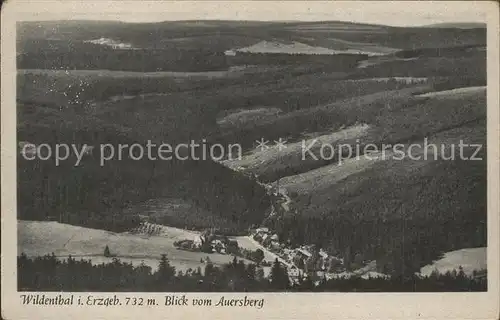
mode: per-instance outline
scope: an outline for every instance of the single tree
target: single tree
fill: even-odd
[[[161,257],[157,274],[158,281],[163,284],[169,282],[175,275],[175,267],[171,266],[166,254],[162,254]]]
[[[272,266],[271,271],[270,277],[271,283],[271,287],[278,290],[287,289],[288,289],[290,284],[288,274],[286,268],[282,267],[281,263],[279,262],[277,258],[276,258]]]
[[[259,248],[257,249],[256,249],[252,255],[253,261],[254,261],[259,265],[262,261],[264,258],[264,251]]]
[[[110,257],[111,255],[110,250],[108,246],[109,245],[106,245],[104,251],[104,256],[106,257]]]

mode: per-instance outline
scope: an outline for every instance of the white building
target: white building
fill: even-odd
[[[266,235],[269,231],[269,229],[264,227],[265,228],[260,228],[256,229],[256,233],[266,233]]]
[[[312,256],[312,254],[307,250],[302,248],[298,248],[300,249],[297,249],[297,251],[299,254],[308,258]]]

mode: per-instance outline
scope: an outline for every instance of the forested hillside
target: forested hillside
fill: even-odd
[[[18,155],[18,219],[49,220],[124,233],[137,225],[144,216],[137,212],[146,201],[164,199],[189,203],[192,209],[156,213],[155,222],[188,229],[216,228],[227,235],[246,235],[249,228],[265,226],[281,240],[277,250],[311,243],[345,259],[347,265],[358,256],[364,261],[375,260],[383,270],[395,277],[411,278],[418,269],[440,257],[443,252],[469,247],[486,247],[486,167],[486,29],[388,27],[343,22],[277,23],[227,21],[140,23],[135,24],[85,21],[25,22],[18,25],[17,142],[52,146],[62,143],[94,146],[92,153],[85,156],[78,167],[74,155],[57,165],[53,160],[27,160]],[[116,158],[102,162],[101,145],[146,145],[148,141],[157,145],[202,142],[208,146],[238,144],[242,150],[241,159],[163,160]],[[429,159],[419,160],[387,158],[367,160],[337,149],[330,159],[301,159],[301,143],[317,140],[335,145],[344,144],[354,148],[374,144],[401,144],[404,148],[427,141],[439,146]],[[462,151],[451,148],[462,142],[482,146],[476,162],[458,158]],[[286,141],[288,148],[278,149],[275,141]],[[259,151],[259,141],[267,141],[269,148]],[[463,155],[471,157],[475,149],[469,149]],[[39,263],[23,260],[30,268]],[[91,266],[82,262],[82,268],[94,271]]]

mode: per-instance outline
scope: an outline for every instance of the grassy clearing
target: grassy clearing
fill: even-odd
[[[276,116],[283,111],[277,108],[256,108],[254,109],[230,110],[233,111],[224,116],[217,119],[217,123],[222,129],[236,128],[254,123],[265,118]]]
[[[362,172],[368,177],[379,179],[404,179],[409,174],[414,174],[425,168],[434,166],[435,159],[440,159],[443,152],[441,145],[445,148],[444,154],[448,157],[454,152],[457,160],[459,156],[458,144],[462,141],[466,144],[485,144],[485,129],[473,124],[445,131],[429,136],[428,145],[436,145],[437,149],[430,147],[425,151],[423,140],[417,140],[401,145],[405,146],[397,149],[407,151],[412,143],[421,146],[413,149],[410,154],[414,157],[422,157],[422,160],[412,160],[407,157],[403,160],[395,160],[402,158],[401,154],[393,151],[392,147],[382,152],[371,152],[369,157],[361,156],[330,164],[298,175],[285,177],[280,180],[280,187],[287,189],[288,193],[295,192],[302,194],[310,195],[314,198],[324,190],[331,195],[323,200],[334,201],[336,197],[340,201],[342,195],[337,194],[343,189],[343,185],[349,186],[350,179],[356,177],[363,177]],[[469,148],[464,151],[464,156],[470,157],[474,151],[474,148]],[[477,156],[484,156],[484,149]],[[332,193],[330,188],[335,188],[336,192]],[[364,183],[362,178],[358,183]],[[366,197],[370,197],[368,190]],[[354,192],[359,195],[363,192]],[[317,197],[318,201],[323,197]],[[423,159],[424,155],[428,159]],[[325,204],[325,208],[329,206]]]
[[[407,104],[413,104],[413,94],[430,91],[431,87],[426,85],[419,86],[413,85],[402,85],[409,88],[397,90],[385,90],[381,88],[391,87],[391,84],[379,83],[371,84],[351,82],[344,86],[344,82],[340,82],[336,87],[334,82],[329,85],[336,91],[325,94],[326,102],[316,104],[316,107],[310,107],[306,101],[311,99],[311,93],[303,92],[304,104],[309,107],[289,112],[285,112],[278,117],[270,117],[244,127],[229,131],[216,133],[211,139],[224,144],[239,143],[246,150],[252,150],[256,140],[263,138],[270,141],[282,138],[290,142],[299,140],[304,134],[316,132],[330,132],[339,130],[339,128],[352,126],[361,123],[370,123],[373,118],[384,110],[388,104],[393,108],[399,108]],[[347,96],[340,94],[338,96],[334,93],[349,86],[351,90],[343,91]],[[274,95],[268,95],[266,99],[278,98],[280,92]],[[284,102],[288,102],[294,97],[289,95]],[[264,105],[274,105],[269,103]]]
[[[364,102],[353,101],[349,104],[335,104],[321,108],[322,117],[318,119],[316,113],[311,114],[315,121],[323,121],[329,117],[333,121],[329,124],[334,128],[342,123],[356,126],[341,130],[334,130],[331,134],[321,136],[317,133],[309,133],[310,138],[302,141],[287,144],[287,148],[280,152],[274,148],[245,155],[241,160],[229,161],[224,163],[232,168],[257,174],[264,181],[274,181],[281,177],[302,173],[332,163],[338,163],[340,157],[347,157],[358,154],[369,144],[375,144],[380,151],[385,143],[389,145],[414,141],[420,141],[441,131],[445,131],[478,119],[484,119],[486,115],[486,96],[483,89],[466,95],[448,95],[446,100],[440,96],[431,98],[425,97],[394,97],[394,94],[368,96],[361,98]],[[307,112],[296,112],[302,116],[297,121],[307,121],[307,125],[314,125],[313,120],[307,116]],[[288,114],[272,123],[273,130],[281,125],[280,121],[290,115]],[[319,160],[302,151],[309,149]],[[321,145],[328,145],[323,150],[323,158],[320,152]],[[334,146],[333,154],[329,145]],[[355,125],[359,121],[365,125]],[[313,148],[307,148],[312,144]]]
[[[206,253],[177,250],[173,244],[176,240],[187,239],[193,239],[197,233],[180,229],[168,227],[163,227],[163,233],[159,236],[146,236],[123,233],[114,233],[101,230],[79,227],[53,222],[25,221],[18,221],[18,253],[23,252],[29,256],[39,256],[53,253],[58,257],[65,258],[70,255],[76,258],[91,259],[93,263],[111,262],[111,258],[103,256],[104,248],[107,244],[111,253],[121,260],[137,265],[144,263],[156,270],[161,254],[167,254],[171,264],[179,270],[195,269],[199,267],[204,268],[204,264],[199,260],[207,257]],[[222,265],[231,261],[233,256],[218,254],[209,254],[210,258],[215,265]]]
[[[485,95],[486,91],[486,86],[481,86],[477,87],[467,87],[448,90],[427,93],[418,95],[418,97],[424,97],[424,98],[428,97],[443,98],[448,100],[452,99],[457,100],[465,99],[471,95],[473,96],[478,94]]]
[[[252,136],[256,141],[263,137],[270,141],[282,138],[288,141],[288,148],[279,153],[275,148],[247,155],[240,161],[226,162],[230,166],[255,173],[264,181],[273,181],[280,177],[299,173],[325,165],[329,161],[317,161],[313,159],[302,160],[302,139],[307,139],[306,147],[316,138],[320,137],[316,147],[311,149],[317,153],[319,146],[326,143],[334,145],[345,144],[352,145],[356,143],[356,139],[360,139],[362,145],[369,142],[377,142],[383,135],[380,128],[371,128],[372,124],[386,113],[396,113],[407,106],[418,105],[419,101],[411,95],[430,89],[424,86],[407,89],[374,93],[316,107],[284,114],[275,119],[267,119],[253,126],[253,130],[244,131],[246,135],[239,133],[231,137],[240,137],[239,143],[244,143]],[[337,159],[338,155],[334,155],[333,160]]]
[[[369,125],[360,124],[328,134],[323,135],[297,142],[287,143],[285,149],[279,150],[276,146],[265,150],[255,150],[239,159],[231,160],[227,160],[222,163],[234,170],[251,173],[258,176],[260,180],[267,181],[273,181],[280,177],[294,172],[298,173],[307,171],[318,166],[318,161],[313,159],[307,154],[304,160],[302,151],[304,147],[312,146],[310,149],[312,153],[319,154],[319,149],[322,144],[329,144],[334,145],[345,144],[350,145],[355,143],[356,139],[361,139],[366,136],[369,129]],[[329,156],[328,149],[325,154]],[[270,144],[274,143],[271,140]]]
[[[432,263],[421,268],[420,273],[424,276],[429,276],[432,272],[436,271],[442,274],[446,273],[448,271],[452,272],[454,270],[458,271],[459,267],[462,267],[465,274],[468,275],[472,275],[474,271],[485,270],[487,269],[487,247],[480,247],[478,248],[467,248],[445,253],[442,258]]]
[[[357,47],[351,49],[348,45],[341,49],[338,48],[324,47],[316,45],[309,45],[305,43],[297,41],[288,42],[262,41],[247,47],[239,48],[230,51],[250,53],[269,53],[273,54],[278,53],[296,55],[294,54],[315,55],[325,55],[348,54],[365,54],[370,56],[375,55],[382,55],[385,53],[375,52],[365,47],[361,48]]]

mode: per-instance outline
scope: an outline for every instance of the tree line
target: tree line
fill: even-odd
[[[471,276],[466,275],[462,269],[444,274],[433,273],[428,277],[415,276],[405,279],[399,277],[387,278],[372,278],[364,279],[360,277],[326,279],[313,275],[298,278],[296,282],[291,282],[286,268],[276,259],[272,265],[269,276],[265,276],[263,269],[252,263],[248,264],[234,257],[233,261],[217,267],[208,260],[202,273],[201,267],[178,272],[171,264],[166,254],[161,256],[157,271],[143,264],[136,266],[113,257],[112,262],[95,265],[89,260],[77,260],[71,257],[63,260],[57,259],[54,254],[30,258],[23,253],[17,258],[18,268],[18,291],[68,291],[125,292],[129,291],[150,292],[266,292],[295,291],[338,292],[406,292],[487,291],[487,280],[485,272],[481,274],[475,273]]]
[[[164,48],[160,49],[152,48],[122,49],[109,47],[105,45],[86,43],[79,41],[62,41],[38,39],[36,41],[24,43],[17,57],[17,66],[21,69],[55,69],[63,70],[67,69],[96,70],[100,69],[141,72],[174,71],[196,72],[226,70],[228,66],[223,52],[210,51],[199,48],[191,49]]]

